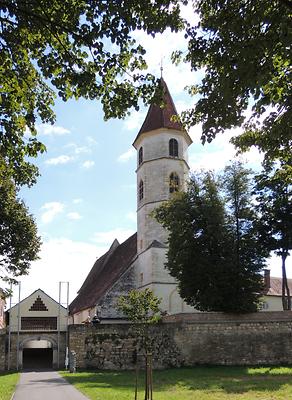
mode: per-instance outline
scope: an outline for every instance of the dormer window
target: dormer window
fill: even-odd
[[[140,165],[143,161],[143,147],[140,147],[138,154],[138,165]]]
[[[174,157],[178,157],[178,143],[176,139],[173,138],[169,140],[169,156]]]
[[[143,199],[144,195],[144,184],[142,179],[139,184],[138,193],[138,198],[140,202]]]
[[[174,172],[170,174],[169,185],[169,192],[171,193],[178,192],[179,190],[179,177],[177,173]]]

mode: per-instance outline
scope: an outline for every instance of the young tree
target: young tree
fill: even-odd
[[[193,176],[187,193],[180,193],[157,209],[155,215],[158,221],[169,230],[169,247],[166,266],[172,276],[177,279],[180,294],[187,303],[202,311],[245,312],[256,311],[258,303],[262,290],[262,280],[259,272],[264,264],[264,257],[257,254],[253,222],[253,216],[251,210],[243,209],[240,198],[245,196],[243,189],[240,185],[236,185],[237,194],[236,199],[237,214],[233,213],[236,205],[230,204],[225,208],[226,200],[229,201],[233,198],[230,178],[235,178],[229,170],[230,176],[225,175],[225,184],[230,184],[229,199],[224,199],[220,190],[220,185],[212,173],[208,172]]]
[[[55,117],[52,109],[56,94],[65,101],[71,98],[101,99],[106,118],[115,117],[123,118],[131,107],[138,109],[138,100],[141,96],[146,103],[152,98],[154,77],[143,72],[147,67],[143,56],[145,51],[132,35],[135,30],[142,30],[153,36],[169,27],[176,31],[183,25],[179,14],[179,1],[161,0],[114,1],[102,0],[0,0],[0,79],[1,83],[0,146],[0,155],[8,160],[15,173],[15,180],[19,183],[33,183],[36,177],[36,171],[27,161],[25,156],[35,156],[44,150],[44,146],[36,138],[36,120],[53,124]],[[29,128],[31,135],[26,134]]]
[[[160,321],[161,317],[161,311],[159,307],[161,300],[155,296],[150,289],[146,289],[143,291],[133,290],[129,292],[129,294],[125,296],[121,296],[118,301],[118,308],[132,323],[140,348],[144,352],[145,360],[145,369],[146,373],[145,386],[145,400],[152,399],[152,391],[153,387],[152,382],[152,349],[153,339],[149,331],[149,328]],[[136,376],[135,399],[137,399],[137,386],[138,368],[136,364]]]
[[[31,261],[36,260],[40,247],[41,243],[40,239],[37,235],[37,228],[35,223],[27,208],[23,202],[17,198],[17,190],[11,176],[10,171],[0,157],[0,279],[8,281],[13,281],[15,277],[22,275],[27,274]]]
[[[292,34],[292,4],[290,0],[197,0],[193,2],[194,10],[199,16],[198,23],[194,26],[190,23],[185,31],[189,49],[184,53],[179,51],[174,54],[174,59],[177,63],[182,60],[190,64],[193,71],[204,69],[204,78],[200,84],[189,88],[190,93],[197,96],[195,107],[182,114],[186,125],[191,126],[201,122],[203,127],[202,136],[203,142],[210,141],[220,132],[238,126],[243,126],[246,132],[234,141],[243,151],[256,145],[265,155],[266,160],[284,159],[291,156],[291,127],[292,123],[291,100],[291,76],[292,54],[291,50]],[[250,119],[245,123],[245,117],[250,106],[252,110]],[[292,175],[291,169],[285,173]],[[260,118],[263,122],[258,124]]]
[[[288,284],[286,272],[286,260],[292,247],[292,186],[283,179],[277,173],[277,169],[271,167],[265,169],[261,174],[256,177],[257,182],[256,191],[258,205],[257,207],[261,216],[259,226],[260,238],[262,242],[270,251],[274,251],[277,255],[281,257],[282,269],[282,298],[283,310],[291,310],[291,303],[290,290]]]

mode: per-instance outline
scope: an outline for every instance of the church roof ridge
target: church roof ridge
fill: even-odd
[[[95,306],[102,297],[107,291],[120,277],[129,267],[137,253],[137,233],[135,233],[116,247],[112,248],[102,256],[96,260],[92,268],[77,295],[68,307],[71,315],[82,310]]]
[[[160,79],[160,83],[162,87],[163,95],[162,102],[163,100],[164,106],[158,104],[152,103],[149,108],[146,117],[134,142],[134,144],[141,134],[157,129],[163,128],[172,129],[180,131],[185,132],[185,129],[180,121],[175,121],[171,118],[178,115],[176,108],[166,83],[162,77]]]

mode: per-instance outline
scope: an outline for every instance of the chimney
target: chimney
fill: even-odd
[[[268,291],[270,288],[270,271],[271,270],[267,269],[262,270],[264,271],[264,283],[266,292],[268,292]]]

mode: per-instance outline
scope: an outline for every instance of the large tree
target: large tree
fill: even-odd
[[[177,279],[179,291],[183,299],[189,304],[202,311],[245,312],[256,311],[258,303],[263,287],[260,272],[264,265],[265,254],[257,245],[256,234],[254,223],[256,219],[246,195],[247,186],[246,181],[246,174],[234,165],[226,173],[224,177],[225,187],[228,186],[227,190],[228,196],[224,198],[218,182],[210,172],[193,176],[187,193],[179,193],[156,210],[156,217],[161,224],[169,230],[169,247],[166,266],[172,276]]]
[[[41,243],[40,239],[37,234],[37,227],[25,204],[17,196],[17,190],[11,176],[11,172],[0,157],[0,280],[12,281],[18,276],[27,274],[31,262],[37,259]]]
[[[182,26],[177,0],[133,0],[0,0],[0,79],[1,83],[0,146],[0,153],[14,169],[16,181],[20,183],[33,183],[37,175],[37,169],[27,162],[26,155],[35,156],[44,150],[44,146],[36,138],[36,120],[53,123],[55,119],[53,108],[55,95],[59,95],[65,101],[71,98],[101,99],[106,118],[115,117],[124,117],[131,107],[138,109],[138,99],[143,98],[147,103],[152,95],[153,76],[143,73],[147,66],[143,58],[145,51],[132,35],[134,31],[142,30],[153,36],[158,32],[163,32],[168,25],[175,30]]]
[[[244,128],[244,133],[233,142],[243,150],[247,150],[254,145],[265,154],[265,161],[280,159],[284,161],[283,169],[292,180],[291,146],[292,142],[292,73],[291,69],[292,61],[292,2],[287,0],[197,0],[193,2],[194,10],[199,16],[197,25],[189,24],[186,30],[186,38],[188,42],[188,50],[184,53],[177,51],[173,58],[178,62],[182,60],[190,64],[193,71],[203,69],[204,77],[199,85],[189,88],[190,93],[197,95],[197,101],[194,107],[183,114],[184,122],[189,126],[202,122],[202,138],[203,142],[212,140],[216,135],[224,130],[240,126]]]
[[[286,260],[292,248],[292,185],[283,180],[277,172],[277,168],[274,164],[274,167],[267,168],[260,173],[256,178],[256,184],[257,206],[261,216],[259,225],[260,239],[265,247],[274,252],[281,258],[282,278],[282,302],[284,310],[291,310],[291,296],[290,289],[288,285],[286,270]]]

